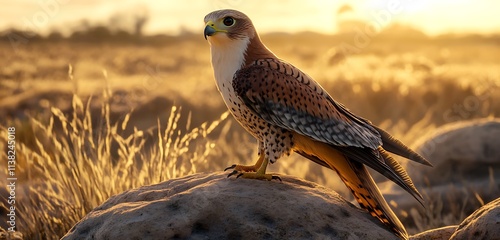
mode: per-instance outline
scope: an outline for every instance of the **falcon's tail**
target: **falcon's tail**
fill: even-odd
[[[320,164],[335,170],[348,188],[350,189],[360,207],[366,210],[374,217],[378,219],[383,223],[399,237],[403,239],[408,239],[407,233],[403,225],[384,199],[381,193],[365,166],[357,161],[350,160],[343,154],[334,148],[326,144],[314,141],[305,137],[296,137],[294,143],[295,143],[294,150],[313,161]]]
[[[432,167],[433,165],[427,160],[425,158],[408,147],[403,143],[384,130],[376,126],[372,125],[379,133],[383,142],[383,148],[388,151],[416,162]]]
[[[361,208],[366,210],[374,217],[378,219],[394,232],[398,236],[403,239],[408,239],[408,235],[405,228],[385,200],[365,166],[357,162],[346,160],[351,168],[350,172],[346,174],[344,170],[342,174],[338,171],[345,184],[351,191]]]

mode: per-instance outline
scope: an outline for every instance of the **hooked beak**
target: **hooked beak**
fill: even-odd
[[[227,34],[227,30],[219,29],[217,28],[216,24],[212,21],[208,21],[206,24],[204,31],[204,36],[206,40],[207,38],[207,36],[211,36],[217,33],[218,32],[226,32]]]
[[[210,26],[207,22],[207,24],[204,30],[204,36],[207,41],[207,36],[211,36],[215,34],[217,31],[214,27]]]

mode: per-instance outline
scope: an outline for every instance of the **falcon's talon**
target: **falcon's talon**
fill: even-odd
[[[240,172],[236,171],[235,169],[234,171],[229,174],[228,174],[227,178],[228,178]]]
[[[227,170],[236,168],[237,165],[235,164],[232,165],[224,169],[224,171],[228,171]]]
[[[240,178],[240,177],[248,179],[253,179],[266,180],[270,181],[273,180],[273,179],[282,181],[280,177],[271,174],[267,174],[250,172],[245,172],[238,174],[236,178]]]
[[[255,165],[251,165],[245,166],[247,165],[241,165],[233,164],[225,169],[224,171],[226,171],[230,169],[234,169],[234,171],[241,172],[256,172],[258,168],[259,167]]]

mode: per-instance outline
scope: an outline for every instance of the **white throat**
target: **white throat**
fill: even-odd
[[[247,38],[236,40],[230,40],[225,35],[223,39],[216,35],[209,38],[211,54],[211,60],[214,72],[214,76],[219,90],[223,96],[224,100],[227,100],[228,94],[228,87],[232,91],[232,80],[235,73],[237,71],[243,66],[245,59],[245,54],[250,40]]]

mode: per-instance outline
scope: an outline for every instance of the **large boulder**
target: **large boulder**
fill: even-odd
[[[455,232],[451,237],[450,240],[471,239],[500,239],[500,198],[495,200],[477,210],[463,221],[459,226]]]
[[[452,226],[448,226],[435,229],[428,230],[412,236],[411,235],[410,240],[449,240],[453,233],[454,233],[458,226],[454,225]]]
[[[215,174],[197,174],[131,190],[112,197],[87,215],[66,234],[62,239],[169,239],[173,238],[210,239],[398,239],[376,219],[366,212],[356,207],[342,198],[335,192],[314,183],[288,176],[281,176],[283,182],[242,179],[228,179],[224,173]]]
[[[409,194],[405,194],[401,188],[394,186],[387,197],[389,201],[393,200],[397,205],[396,212],[400,217],[405,225],[423,230],[429,227],[435,227],[458,224],[467,216],[487,202],[494,200],[500,196],[500,119],[479,119],[477,120],[454,123],[446,125],[423,137],[415,149],[432,163],[434,167],[423,166],[419,164],[409,163],[406,168],[419,191],[424,195],[426,212],[419,205]]]
[[[500,180],[500,139],[500,119],[478,119],[478,120],[459,122],[446,125],[438,129],[432,134],[422,139],[420,144],[416,147],[416,151],[433,163],[434,167],[430,168],[429,167],[416,165],[409,168],[409,172],[413,179],[415,184],[436,186],[450,183],[451,182],[462,185],[465,183],[483,183],[493,177]],[[486,193],[491,193],[490,189],[484,189]],[[485,186],[490,187],[487,183]],[[495,192],[499,192],[497,188]]]

